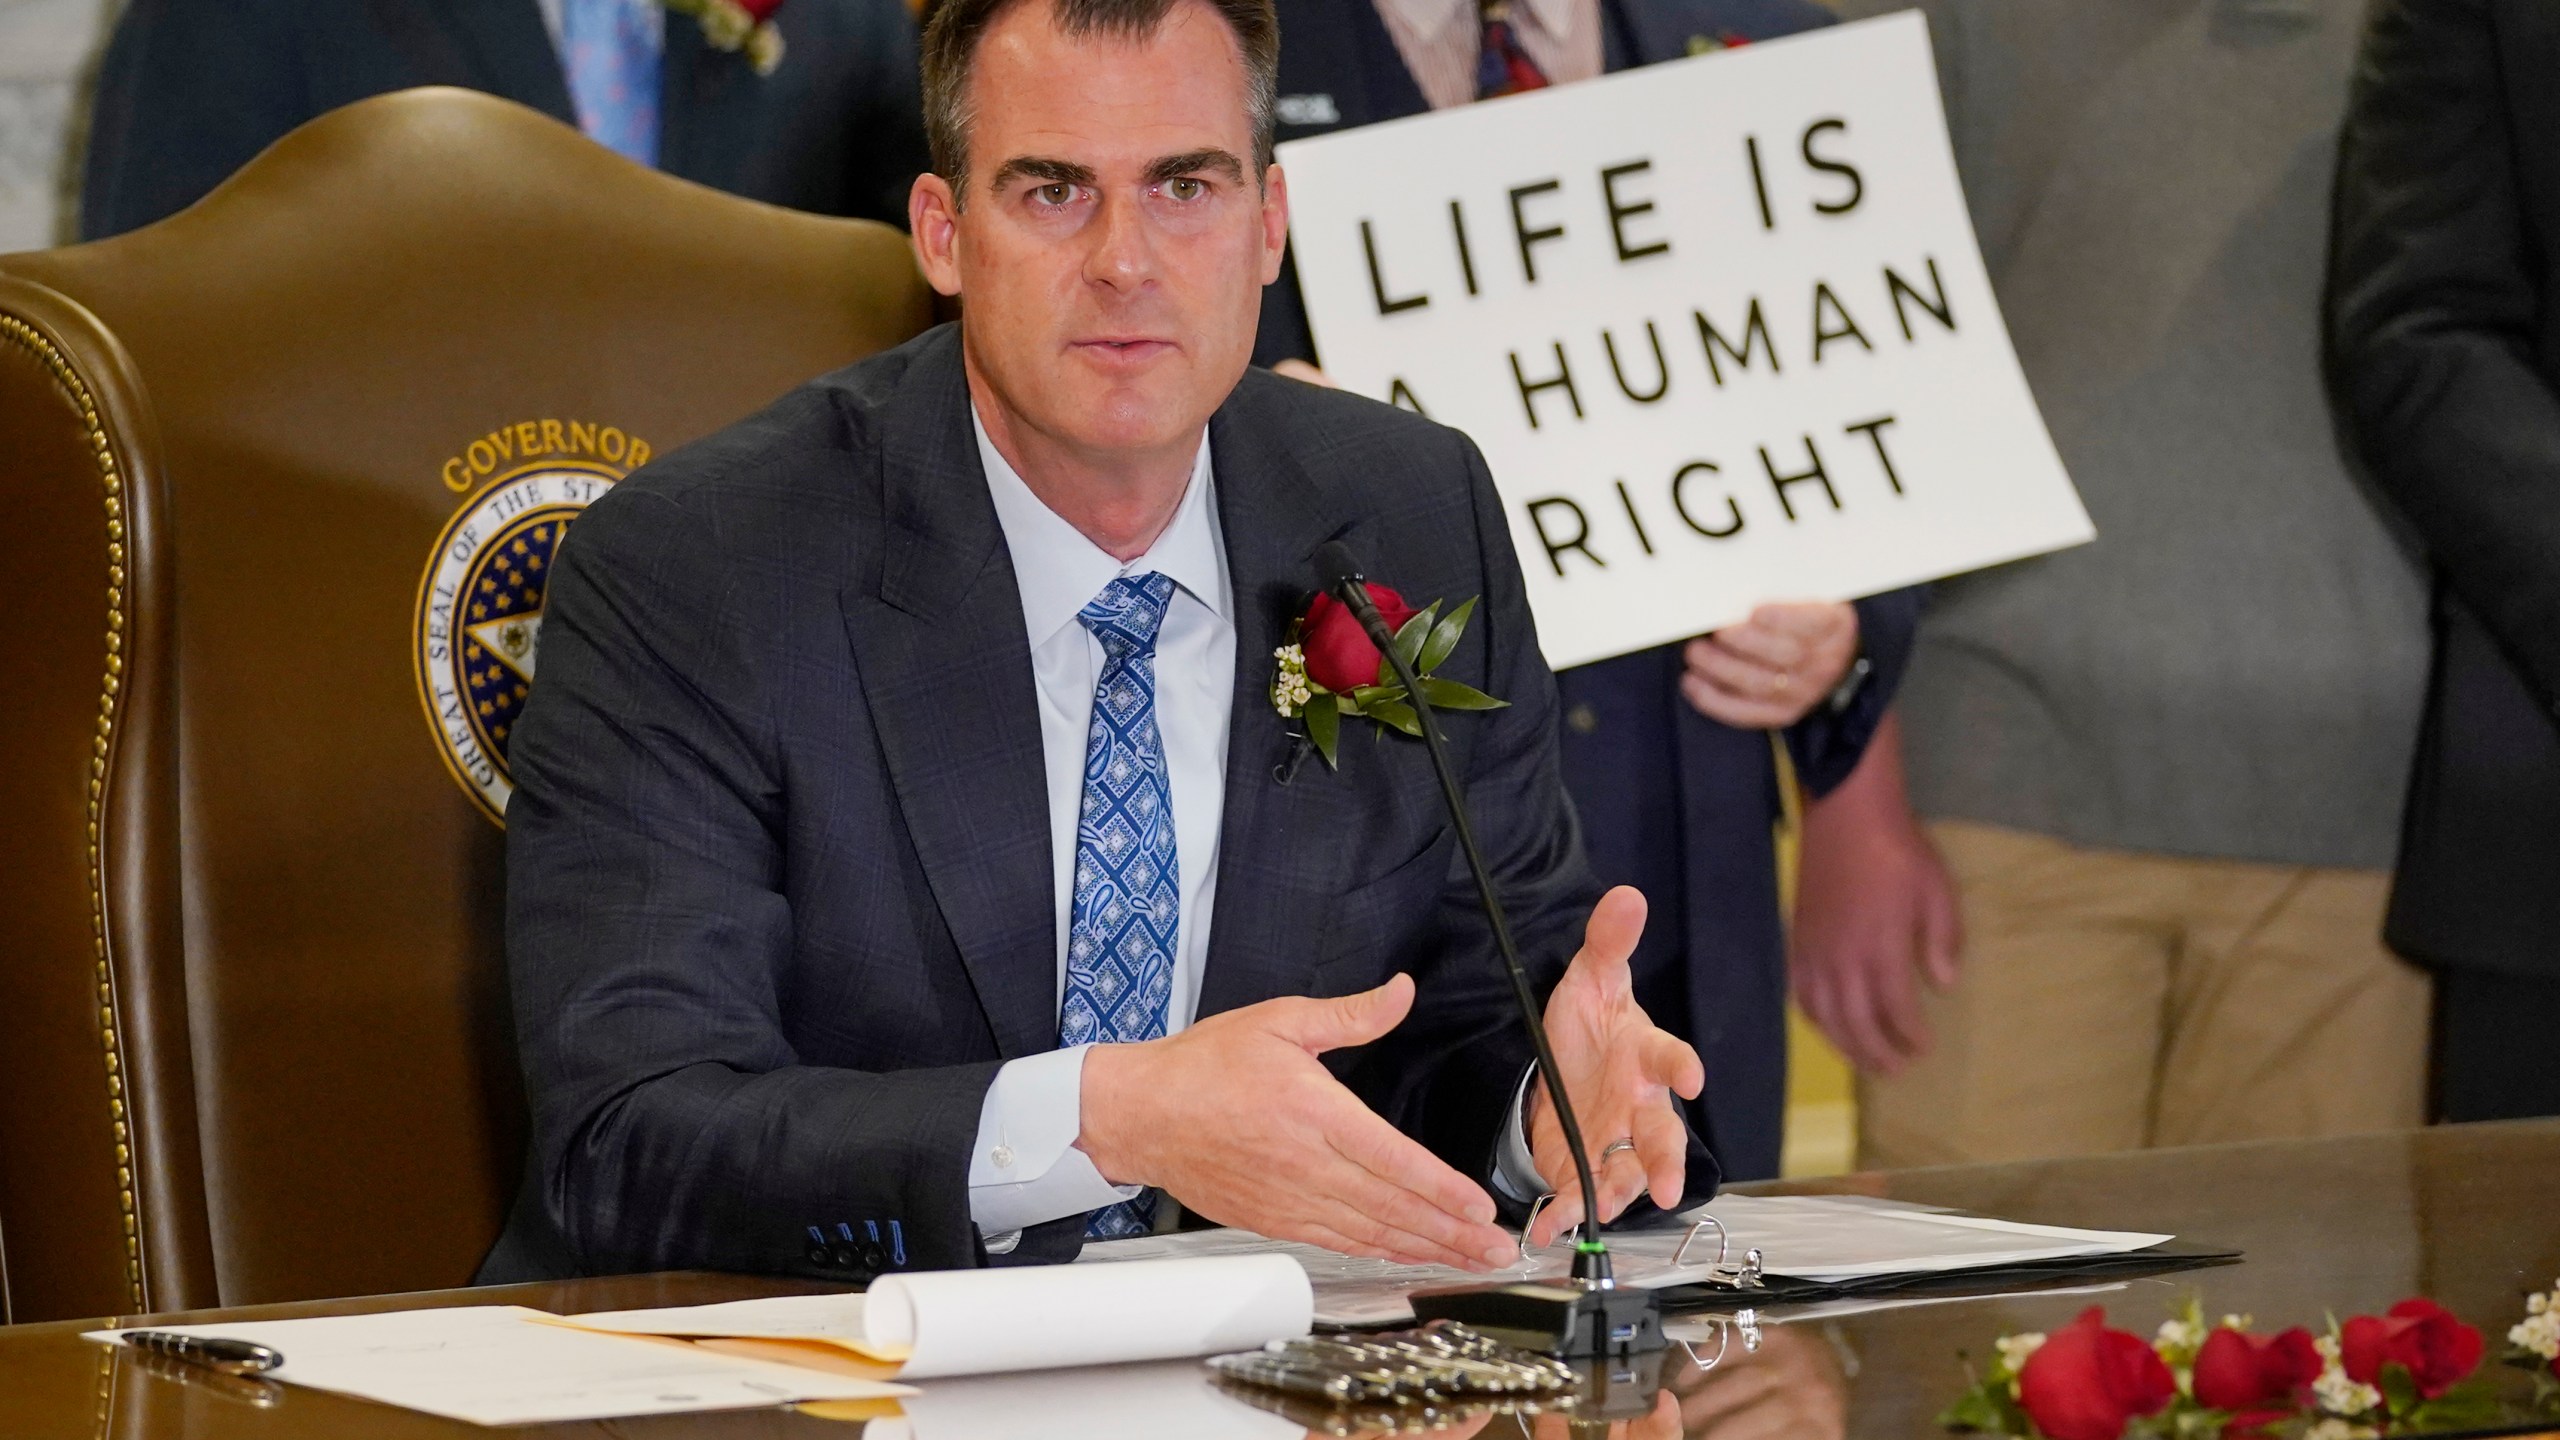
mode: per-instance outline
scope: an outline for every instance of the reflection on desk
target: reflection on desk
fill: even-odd
[[[1356,1440],[1397,1435],[1428,1434],[1453,1440],[1485,1435],[1503,1440],[1751,1440],[1839,1440],[1846,1432],[1846,1382],[1838,1335],[1817,1326],[1772,1328],[1739,1317],[1718,1319],[1709,1327],[1715,1338],[1623,1360],[1577,1364],[1584,1380],[1569,1404],[1481,1404],[1442,1409],[1424,1406],[1343,1409],[1235,1386],[1220,1386],[1239,1402],[1289,1418],[1288,1434],[1311,1440]],[[1189,1433],[1172,1430],[1125,1428],[1110,1432],[1121,1436]],[[1214,1432],[1244,1440],[1247,1430]],[[916,1440],[944,1440],[921,1432]]]
[[[2241,1264],[2131,1282],[2103,1299],[2120,1324],[2148,1328],[2194,1292],[2210,1314],[2248,1313],[2262,1329],[2322,1324],[2324,1314],[2376,1313],[2409,1294],[2430,1295],[2497,1339],[2521,1314],[2522,1297],[2560,1271],[2560,1121],[2460,1127],[2344,1140],[2253,1145],[1863,1176],[1747,1189],[1876,1194],[2052,1224],[2177,1232],[2247,1252]],[[1716,1366],[1712,1339],[1664,1360],[1665,1392],[1630,1387],[1643,1413],[1578,1432],[1555,1416],[1482,1416],[1476,1433],[1495,1437],[1736,1440],[1766,1435],[1922,1438],[1966,1382],[1959,1355],[2005,1333],[2059,1328],[2093,1297],[2057,1293],[2014,1295],[1763,1324],[1757,1351],[1732,1340]],[[80,1341],[79,1332],[119,1321],[103,1318],[0,1330],[0,1434],[37,1440],[451,1440],[494,1432],[288,1386],[280,1396],[246,1397],[142,1362],[146,1356]],[[1012,1377],[981,1406],[951,1381],[928,1383],[925,1407],[864,1426],[788,1411],[735,1412],[500,1432],[533,1440],[614,1436],[638,1440],[853,1440],[944,1440],[926,1429],[946,1394],[954,1423],[983,1412],[1015,1436],[1213,1437],[1230,1424],[1280,1438],[1318,1429],[1219,1395],[1194,1365],[1141,1367],[1169,1388],[1127,1388],[1127,1410],[1093,1409],[1133,1372],[1106,1370]],[[732,1276],[670,1275],[305,1304],[154,1319],[276,1318],[451,1304],[522,1304],[559,1313],[694,1304],[824,1287]]]

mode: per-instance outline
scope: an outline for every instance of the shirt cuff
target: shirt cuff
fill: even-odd
[[[1000,1067],[984,1099],[968,1177],[970,1214],[992,1253],[1006,1253],[1021,1229],[1136,1197],[1144,1187],[1113,1185],[1102,1177],[1087,1154],[1074,1146],[1081,1128],[1081,1073],[1089,1044],[1008,1061]]]
[[[1509,1115],[1498,1142],[1491,1181],[1501,1194],[1515,1203],[1528,1204],[1549,1193],[1549,1187],[1537,1170],[1525,1133],[1525,1105],[1528,1086],[1537,1073],[1533,1064],[1524,1074],[1516,1089]]]

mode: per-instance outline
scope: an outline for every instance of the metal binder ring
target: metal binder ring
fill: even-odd
[[[1529,1239],[1529,1235],[1543,1209],[1557,1197],[1554,1191],[1548,1191],[1535,1199],[1522,1226],[1518,1244],[1520,1260],[1525,1265],[1533,1260]]]
[[[1700,1283],[1728,1289],[1753,1290],[1765,1288],[1764,1279],[1765,1258],[1761,1249],[1755,1246],[1747,1250],[1741,1266],[1737,1269],[1729,1264],[1730,1250],[1729,1234],[1717,1219],[1703,1214],[1691,1226],[1671,1262],[1676,1266],[1687,1263],[1690,1250],[1704,1231],[1712,1226],[1717,1238],[1717,1255]]]
[[[1729,1254],[1729,1236],[1719,1221],[1710,1215],[1702,1215],[1693,1223],[1675,1254],[1673,1264],[1677,1266],[1688,1263],[1689,1251],[1702,1232],[1710,1228],[1714,1230],[1718,1247],[1713,1265],[1721,1270]]]

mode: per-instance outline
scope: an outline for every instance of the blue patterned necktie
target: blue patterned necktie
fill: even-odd
[[[1060,1020],[1061,1045],[1139,1042],[1166,1035],[1180,900],[1177,851],[1167,765],[1155,709],[1155,645],[1174,587],[1169,576],[1154,573],[1115,579],[1079,613],[1079,620],[1103,646],[1105,657],[1094,696],[1077,838],[1066,982]],[[1092,1212],[1085,1233],[1099,1240],[1144,1234],[1152,1228],[1153,1192]]]
[[[561,20],[564,71],[582,130],[594,140],[641,164],[655,166],[658,153],[661,37],[654,29],[648,8],[658,0],[563,0]]]

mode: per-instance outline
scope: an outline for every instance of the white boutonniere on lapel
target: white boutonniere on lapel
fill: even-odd
[[[758,75],[771,75],[785,57],[785,43],[772,18],[784,0],[659,0],[667,10],[695,17],[708,43],[721,51],[741,53]]]
[[[1290,628],[1275,654],[1278,664],[1270,691],[1274,707],[1282,718],[1303,720],[1305,737],[1332,768],[1338,768],[1337,751],[1343,717],[1366,718],[1418,739],[1422,734],[1417,714],[1392,668],[1351,613],[1330,595],[1318,594]],[[1431,673],[1455,651],[1477,602],[1472,597],[1443,617],[1438,600],[1417,612],[1392,588],[1370,583],[1366,589],[1393,633],[1395,647],[1421,680],[1426,700],[1437,710],[1478,711],[1505,708],[1509,702]]]

